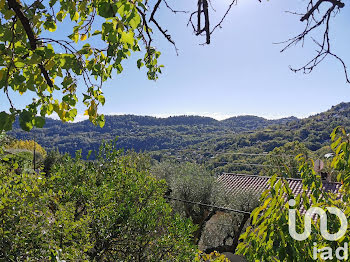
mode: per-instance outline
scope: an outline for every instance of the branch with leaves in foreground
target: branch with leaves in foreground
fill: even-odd
[[[9,0],[0,0],[1,11],[0,16],[0,87],[3,91],[10,106],[9,112],[0,112],[0,130],[10,130],[17,116],[23,129],[28,131],[34,127],[42,127],[45,122],[45,116],[56,113],[62,121],[73,121],[77,114],[78,90],[78,82],[84,83],[85,87],[81,87],[83,95],[83,102],[86,107],[85,113],[94,124],[104,126],[104,117],[98,113],[98,108],[105,103],[102,87],[103,83],[115,73],[120,74],[123,70],[122,62],[136,52],[142,52],[142,58],[137,61],[137,68],[146,67],[148,78],[152,80],[157,79],[162,67],[157,60],[160,54],[151,44],[151,28],[145,25],[143,17],[148,10],[143,0],[131,1],[96,1],[88,0],[78,1],[52,0],[47,2],[35,1],[29,5],[23,1]],[[18,109],[12,96],[26,94],[34,97],[33,101],[23,109]],[[65,28],[66,38],[56,32],[58,27]],[[156,23],[155,18],[151,19]]]
[[[303,184],[303,192],[297,196],[293,194],[287,180],[283,178],[278,179],[278,174],[271,178],[270,183],[270,188],[262,194],[260,201],[262,204],[252,212],[251,217],[252,221],[245,233],[241,235],[241,243],[237,246],[238,253],[242,254],[250,261],[315,261],[314,249],[320,250],[324,248],[332,250],[343,247],[345,243],[349,243],[350,237],[348,233],[336,241],[329,241],[322,237],[318,220],[312,220],[312,235],[303,241],[294,240],[289,232],[289,202],[286,201],[293,198],[296,203],[294,207],[296,214],[297,232],[304,232],[304,215],[300,210],[307,210],[311,207],[319,207],[325,210],[328,207],[336,207],[340,209],[349,220],[350,210],[348,203],[350,196],[350,146],[349,133],[348,135],[343,127],[337,127],[331,134],[332,143],[331,147],[335,155],[332,161],[332,168],[338,172],[337,181],[341,186],[339,190],[342,197],[340,198],[338,194],[333,192],[325,192],[322,179],[314,170],[314,162],[301,155],[297,156],[300,165],[299,169]],[[340,225],[340,221],[337,216],[328,216],[327,224],[331,233],[336,233],[339,229]],[[320,261],[327,260],[321,252],[317,254]]]

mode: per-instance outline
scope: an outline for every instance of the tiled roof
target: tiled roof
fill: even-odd
[[[262,194],[261,193],[269,188],[269,179],[272,177],[265,176],[261,176],[241,174],[224,173],[218,177],[219,182],[221,182],[224,190],[228,192],[237,193],[251,191]],[[288,178],[287,180],[294,196],[301,194],[303,189],[302,179]],[[331,182],[323,181],[323,189],[327,192],[339,193],[339,190],[342,184]]]

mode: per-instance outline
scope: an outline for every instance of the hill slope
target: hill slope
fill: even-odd
[[[327,153],[331,149],[326,147],[331,145],[330,136],[333,129],[338,126],[344,126],[348,131],[350,128],[350,103],[342,103],[332,107],[328,111],[303,119],[291,121],[281,125],[271,125],[264,129],[262,129],[234,134],[228,134],[208,140],[180,151],[172,151],[167,153],[178,159],[194,159],[200,162],[205,162],[212,170],[216,170],[218,173],[223,172],[242,172],[256,174],[262,169],[258,166],[266,162],[266,157],[253,155],[272,151],[274,148],[282,146],[289,142],[298,141],[303,143],[310,150],[314,152],[317,157],[321,157],[323,153]],[[236,154],[238,153],[245,153],[242,155]]]
[[[63,123],[57,120],[47,119],[44,128],[33,130],[29,133],[22,131],[17,122],[13,130],[9,134],[19,139],[33,139],[34,135],[36,140],[45,148],[49,150],[57,148],[62,152],[67,152],[73,154],[77,150],[81,148],[85,154],[89,150],[95,150],[100,144],[102,140],[112,140],[118,137],[117,145],[122,148],[140,151],[146,150],[151,151],[185,148],[211,139],[223,137],[230,134],[259,129],[283,122],[288,122],[295,119],[269,120],[263,118],[252,116],[240,116],[220,121],[208,117],[192,116],[179,116],[164,118],[159,118],[147,116],[123,115],[120,116],[106,116],[106,124],[104,128],[95,127],[88,121],[84,121],[76,123]]]
[[[291,141],[301,141],[311,150],[315,151],[330,143],[329,136],[333,128],[339,125],[350,127],[350,103],[341,103],[322,113],[303,119],[298,119],[293,117],[275,120],[269,120],[254,116],[239,116],[220,121],[208,117],[192,116],[179,116],[164,118],[159,118],[147,116],[123,115],[119,116],[106,116],[106,124],[104,128],[95,127],[88,120],[76,123],[63,123],[57,120],[47,119],[45,127],[41,129],[36,129],[29,133],[21,131],[18,125],[9,134],[20,139],[32,139],[35,133],[36,139],[46,150],[57,148],[62,152],[72,153],[81,148],[85,154],[90,150],[97,149],[102,140],[112,140],[118,137],[117,145],[121,148],[132,149],[139,151],[154,151],[160,157],[164,155],[171,155],[177,158],[198,159],[198,157],[207,160],[214,155],[230,152],[242,151],[247,152],[268,152],[279,146]]]

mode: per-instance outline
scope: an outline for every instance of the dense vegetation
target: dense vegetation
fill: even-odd
[[[278,173],[270,180],[271,188],[263,193],[260,199],[261,205],[252,212],[252,223],[241,237],[242,241],[238,247],[238,251],[251,261],[325,261],[348,261],[348,250],[349,237],[347,224],[341,225],[339,218],[330,211],[326,213],[327,208],[332,207],[337,207],[344,215],[345,220],[349,221],[349,217],[350,209],[348,205],[350,188],[350,144],[349,137],[344,128],[338,127],[332,133],[332,143],[331,147],[334,153],[331,165],[338,173],[336,180],[341,184],[341,197],[335,192],[325,192],[322,186],[323,182],[320,176],[314,170],[313,162],[304,156],[297,157],[303,185],[303,192],[297,196],[293,194],[286,178],[277,179]],[[310,219],[311,227],[310,232],[310,236],[303,240],[297,240],[292,237],[289,231],[289,220],[290,218],[289,209],[293,209],[296,213],[296,232],[304,232],[304,226],[307,214],[303,214],[302,210],[307,210],[311,207],[317,207],[321,208],[328,218],[326,224],[329,233],[336,234],[344,225],[344,231],[332,240],[323,236],[321,225],[318,219]],[[291,205],[287,200],[294,199],[295,205]],[[336,254],[336,249],[344,250]]]
[[[128,115],[122,116],[107,116],[105,128],[94,127],[88,120],[76,123],[63,123],[59,121],[48,119],[44,128],[34,130],[29,133],[21,130],[17,124],[15,129],[10,134],[17,139],[34,139],[34,134],[36,140],[47,150],[57,149],[62,153],[67,152],[73,155],[77,149],[82,149],[85,154],[90,150],[96,150],[102,140],[112,140],[118,136],[117,147],[151,152],[152,157],[157,160],[172,159],[184,161],[194,161],[204,164],[215,173],[228,172],[243,172],[253,174],[264,172],[264,167],[258,165],[267,164],[265,156],[248,154],[260,154],[271,151],[276,147],[280,147],[289,142],[300,142],[316,157],[320,157],[329,152],[329,134],[337,125],[350,126],[350,103],[341,103],[327,111],[304,119],[289,118],[277,120],[267,120],[259,117],[249,116],[234,117],[221,121],[206,117],[190,116],[171,117],[163,119],[153,117]],[[299,153],[291,147],[288,152],[293,156]]]
[[[207,117],[187,116],[170,117],[166,119],[144,116],[123,115],[125,116],[106,116],[106,124],[102,129],[93,125],[88,121],[84,121],[76,123],[65,123],[47,118],[45,128],[36,129],[29,133],[22,131],[17,123],[10,134],[19,139],[33,139],[35,134],[37,141],[47,149],[53,149],[57,147],[60,152],[68,152],[73,156],[75,151],[81,149],[85,152],[92,149],[97,149],[102,140],[113,140],[118,137],[117,147],[128,149],[133,149],[137,151],[151,151],[186,148],[187,146],[196,144],[217,137],[222,137],[233,132],[238,132],[252,130],[266,127],[274,123],[287,122],[287,119],[279,120],[267,120],[262,118],[250,116],[243,116],[231,118],[223,121],[218,121]]]
[[[0,86],[9,104],[8,110],[0,113],[0,261],[213,261],[217,254],[196,254],[199,242],[206,253],[216,250],[235,252],[236,248],[250,260],[309,261],[314,240],[320,248],[329,243],[323,242],[319,234],[304,242],[295,242],[287,236],[285,196],[293,197],[286,181],[273,177],[270,188],[258,201],[255,195],[224,195],[212,172],[238,171],[284,175],[303,178],[304,187],[312,191],[310,202],[305,192],[296,198],[296,204],[305,209],[313,204],[324,207],[328,205],[339,206],[349,218],[350,209],[346,205],[349,199],[350,141],[344,129],[338,128],[332,134],[334,157],[330,167],[337,171],[335,178],[342,186],[343,197],[322,192],[321,179],[313,170],[313,162],[306,156],[326,154],[330,148],[325,146],[330,132],[336,125],[349,125],[349,104],[341,104],[324,113],[302,120],[291,118],[272,121],[252,116],[237,117],[222,121],[199,117],[177,117],[165,119],[132,116],[108,117],[106,129],[100,129],[87,122],[67,124],[44,118],[55,112],[63,122],[73,121],[77,114],[77,82],[84,83],[83,101],[89,121],[101,127],[105,126],[105,118],[97,112],[105,102],[101,84],[123,70],[122,61],[129,58],[133,52],[142,52],[136,64],[139,69],[145,65],[148,79],[156,80],[163,66],[158,64],[159,53],[152,45],[152,24],[171,43],[176,45],[154,16],[162,0],[156,1],[152,10],[144,0],[128,0],[35,1],[31,4],[18,0],[0,0]],[[314,59],[300,70],[311,72],[321,57],[332,55],[342,63],[349,83],[344,61],[329,51],[328,22],[333,14],[345,6],[342,1],[332,1],[333,5],[319,22],[314,13],[325,0],[319,0],[315,7],[311,1],[301,21],[307,20],[307,30],[301,35],[287,41],[287,47],[304,40],[306,34],[326,23],[325,39]],[[198,20],[196,34],[205,33],[207,45],[213,32],[222,23],[235,1],[233,0],[220,22],[210,31],[208,0],[198,0],[198,11],[191,14],[189,24],[196,13]],[[219,234],[213,242],[213,232],[206,231],[209,220],[225,209],[214,205],[241,209],[241,214],[219,214],[227,228],[215,227]],[[35,98],[23,108],[15,108],[13,96],[33,93]],[[54,33],[58,25],[67,26],[65,39],[61,40]],[[133,149],[138,152],[117,150],[113,142],[100,145],[102,140],[113,141],[119,135],[118,148]],[[350,241],[348,234],[339,241],[331,243],[334,248]],[[258,164],[248,169],[249,161],[239,159],[250,155]],[[167,161],[157,163],[138,151],[149,151],[154,159]],[[16,130],[12,131],[13,139],[1,132],[11,130],[17,117]],[[257,172],[256,166],[260,163],[273,168]],[[304,153],[297,161],[284,158],[298,153]],[[248,226],[240,244],[238,240],[245,225],[251,219]],[[333,231],[338,224],[334,217],[328,223]],[[26,131],[44,127],[25,134],[18,132],[19,127]],[[202,11],[205,17],[205,26],[201,30]],[[257,206],[250,218],[247,213]],[[287,166],[282,174],[279,166]],[[164,1],[165,5],[173,12],[177,13]],[[267,159],[263,152],[270,152]],[[96,150],[91,157],[90,149]]]
[[[119,260],[130,261],[224,261],[224,257],[212,252],[216,250],[222,252],[239,252],[251,261],[263,258],[267,260],[272,257],[280,261],[293,261],[297,260],[312,261],[313,242],[317,242],[319,248],[329,244],[334,249],[342,246],[347,241],[347,237],[336,242],[324,242],[319,232],[303,242],[295,241],[288,233],[288,208],[285,204],[285,195],[296,200],[296,205],[308,209],[313,203],[323,207],[331,205],[341,207],[348,217],[349,210],[344,201],[334,194],[325,194],[320,186],[323,182],[313,169],[313,162],[308,158],[312,152],[302,143],[295,141],[273,150],[266,161],[277,165],[294,166],[299,172],[286,168],[277,168],[269,170],[274,177],[271,181],[271,189],[266,191],[260,198],[253,192],[235,195],[227,195],[208,168],[195,163],[178,163],[169,160],[158,163],[153,163],[147,154],[140,154],[132,151],[126,152],[115,149],[114,143],[106,143],[101,146],[94,160],[82,160],[79,150],[74,158],[51,151],[38,163],[39,171],[30,168],[33,155],[23,156],[21,151],[12,151],[11,146],[25,146],[31,142],[14,140],[2,134],[0,140],[5,150],[1,153],[0,186],[1,205],[0,210],[2,217],[0,232],[0,260],[10,261],[16,259],[27,260],[40,259],[53,261],[70,260],[101,261]],[[330,166],[337,174],[334,179],[342,183],[344,200],[348,200],[349,146],[348,137],[344,129],[338,128],[332,134],[333,145],[329,148],[335,156],[332,160]],[[306,191],[299,196],[293,196],[286,180],[278,180],[275,176],[286,176],[302,177],[305,189],[311,190],[312,196],[309,203]],[[253,213],[251,216],[233,212],[223,212],[213,206],[220,206]],[[293,153],[300,152],[304,154],[293,160],[274,157],[287,156],[286,152]],[[333,219],[327,221],[333,230],[337,230],[338,221]],[[314,230],[318,231],[319,223],[312,223]],[[198,246],[205,252],[212,254],[197,253]],[[298,213],[300,219],[298,227],[302,227],[302,216]],[[194,203],[180,202],[175,199],[190,201]],[[22,169],[18,163],[27,167]],[[246,233],[241,235],[244,229]]]
[[[173,213],[170,206],[163,197],[167,188],[164,181],[158,180],[149,173],[149,162],[146,156],[134,153],[126,154],[116,150],[112,144],[104,144],[100,149],[95,161],[83,161],[79,153],[74,159],[67,155],[58,157],[50,164],[50,173],[26,170],[22,170],[17,162],[1,153],[0,176],[0,261],[130,261],[190,261],[194,259],[196,250],[192,243],[192,234],[195,229],[190,220]]]
[[[243,218],[239,215],[229,214],[221,219],[227,224],[224,228],[218,226],[220,234],[209,234],[205,224],[219,211],[214,208],[204,208],[200,205],[173,201],[172,198],[192,200],[192,201],[235,208],[244,208],[247,202],[251,202],[253,198],[227,197],[218,187],[217,180],[202,166],[192,163],[181,163],[165,162],[152,165],[149,156],[132,151],[124,152],[116,149],[114,143],[101,144],[94,161],[82,159],[80,150],[73,159],[69,154],[62,155],[57,151],[50,151],[36,160],[36,169],[33,168],[33,152],[25,149],[26,145],[35,142],[10,139],[6,135],[0,134],[0,211],[2,219],[0,227],[0,261],[29,260],[61,261],[66,260],[99,261],[186,261],[225,261],[224,256],[214,252],[216,246],[224,245],[226,236],[236,235],[229,247],[234,250],[238,243],[238,238],[243,228],[236,227]],[[198,252],[197,247],[201,240],[202,249],[211,249],[207,254]],[[19,144],[22,149],[18,151]]]
[[[78,87],[77,81],[80,81],[83,95],[82,101],[85,107],[85,113],[91,122],[102,127],[104,123],[104,116],[98,113],[98,108],[104,105],[105,99],[102,89],[103,83],[116,74],[120,74],[123,70],[122,61],[130,57],[132,53],[139,52],[136,65],[139,69],[145,65],[147,76],[151,81],[157,79],[162,67],[157,60],[161,54],[151,44],[152,40],[150,34],[152,26],[145,25],[147,16],[151,15],[146,2],[141,0],[129,1],[86,0],[80,1],[51,0],[30,2],[17,0],[0,0],[0,87],[4,92],[9,105],[9,110],[0,112],[0,132],[11,130],[17,116],[21,128],[28,131],[35,127],[42,127],[45,123],[45,116],[56,113],[62,121],[73,121],[77,114],[77,103],[80,99],[77,93]],[[32,102],[28,102],[24,108],[16,108],[13,97],[17,98],[23,94],[30,94],[34,95]],[[62,28],[59,33],[55,32],[58,26]],[[157,23],[152,12],[152,21]],[[9,92],[10,88],[14,93]]]
[[[304,119],[294,120],[282,125],[271,125],[264,129],[242,132],[235,134],[226,134],[178,151],[172,150],[165,152],[180,160],[195,159],[197,162],[204,163],[216,173],[227,172],[241,172],[253,174],[261,173],[265,167],[260,165],[267,164],[265,153],[270,153],[277,147],[281,147],[289,143],[303,143],[299,147],[302,151],[297,151],[294,147],[284,150],[284,154],[289,154],[292,159],[299,153],[304,153],[307,149],[310,155],[316,158],[324,158],[325,154],[331,152],[329,145],[330,138],[330,134],[335,127],[340,126],[350,126],[350,103],[342,103],[332,107],[330,110]],[[268,164],[277,164],[273,161]]]

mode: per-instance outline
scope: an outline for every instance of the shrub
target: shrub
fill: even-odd
[[[5,167],[1,167],[0,178],[0,214],[1,218],[0,231],[0,260],[25,260],[36,261],[48,260],[52,258],[73,261],[191,261],[195,255],[195,250],[191,243],[191,234],[195,230],[190,221],[173,214],[171,208],[166,202],[163,197],[166,187],[165,183],[154,178],[143,167],[147,164],[141,155],[132,154],[128,155],[116,150],[113,144],[104,144],[100,150],[96,161],[82,161],[79,151],[74,159],[66,155],[52,167],[50,176],[46,177],[39,174],[17,174]]]

